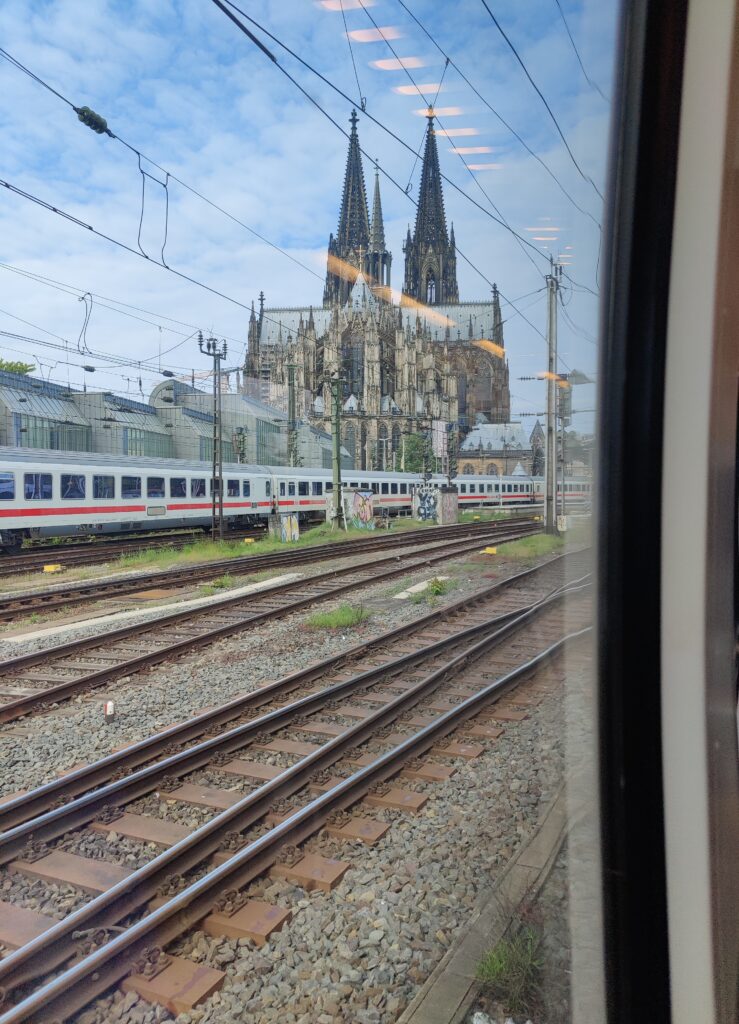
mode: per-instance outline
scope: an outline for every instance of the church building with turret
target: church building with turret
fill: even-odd
[[[510,416],[509,379],[499,295],[495,285],[488,300],[459,302],[454,227],[447,228],[433,111],[429,109],[420,186],[413,233],[409,227],[403,250],[405,260],[402,290],[392,287],[392,253],[387,249],[378,170],[375,166],[371,219],[357,128],[358,116],[353,110],[337,233],[329,236],[323,302],[317,307],[268,307],[260,293],[258,311],[252,306],[242,389],[273,404],[286,406],[288,379],[294,379],[296,417],[331,431],[330,377],[338,373],[343,384],[342,442],[359,469],[401,468],[402,437],[441,421],[459,439],[478,423],[506,423]]]

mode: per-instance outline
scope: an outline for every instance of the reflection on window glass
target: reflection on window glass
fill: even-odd
[[[86,480],[84,476],[76,474],[61,474],[61,498],[65,500],[81,499],[85,498]]]
[[[15,496],[15,478],[13,473],[5,472],[0,472],[0,500],[14,500]]]
[[[93,498],[98,499],[115,499],[115,478],[111,475],[93,475]]]
[[[163,477],[147,477],[147,498],[158,498],[165,497],[165,482]]]
[[[141,478],[132,476],[122,476],[121,481],[121,494],[122,498],[140,498],[142,493],[141,488]]]
[[[24,496],[26,500],[48,500],[52,498],[52,478],[51,474],[37,473],[24,474]]]
[[[169,492],[171,498],[183,498],[187,496],[187,483],[186,478],[172,477],[169,483]]]

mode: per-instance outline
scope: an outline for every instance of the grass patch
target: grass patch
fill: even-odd
[[[225,574],[203,585],[198,589],[203,596],[210,596],[229,589],[238,583],[237,578],[229,574]]]
[[[362,605],[356,606],[348,604],[342,604],[338,609],[328,612],[319,612],[310,616],[306,621],[308,627],[316,629],[324,628],[331,629],[351,628],[368,619],[371,615]]]
[[[500,1003],[506,1014],[529,1014],[535,1010],[539,1002],[542,966],[540,955],[541,937],[538,931],[529,926],[525,926],[509,938],[504,938],[488,951],[478,965],[476,976],[486,995]]]
[[[510,558],[526,560],[532,560],[547,555],[561,552],[564,548],[565,542],[562,538],[545,534],[534,534],[534,535],[498,545],[498,553]]]
[[[459,512],[459,523],[468,523],[476,521],[484,522],[508,520],[512,518],[509,512],[501,510],[482,509],[475,511],[470,509]]]

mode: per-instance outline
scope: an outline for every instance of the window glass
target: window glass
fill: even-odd
[[[250,497],[251,491],[250,480],[242,480],[242,497]]]
[[[25,500],[50,500],[52,497],[52,475],[41,473],[24,474],[24,496]]]
[[[398,492],[398,485],[396,482],[392,482],[390,486],[390,493],[393,494],[397,494]]]
[[[301,496],[307,496],[309,493],[309,485],[308,481],[300,481],[298,485],[298,494]]]
[[[239,481],[238,479],[227,479],[227,490],[226,492],[228,497],[238,497],[240,492]]]
[[[286,482],[284,481],[280,481],[279,486],[279,493],[282,498],[286,495]]]
[[[271,483],[269,480],[265,482],[265,492],[267,497],[271,497]]]
[[[210,478],[210,491],[211,495],[218,495],[220,491],[221,481],[216,478]]]
[[[0,500],[14,500],[15,496],[15,478],[13,473],[7,472],[0,472]]]
[[[77,500],[85,498],[86,484],[86,479],[84,475],[74,474],[61,474],[61,498],[64,500]]]
[[[186,478],[181,478],[170,478],[169,487],[170,498],[185,498],[187,495],[187,483]]]
[[[381,484],[381,493],[384,494],[388,494],[389,492],[389,485],[386,481]]]
[[[115,498],[115,478],[111,475],[93,475],[93,498],[107,500]]]
[[[293,497],[295,496],[296,490],[295,482],[291,481],[288,481],[288,496]]]
[[[121,481],[121,498],[141,498],[141,478],[133,476],[122,476]]]
[[[360,484],[360,488],[365,490],[370,489],[369,487],[369,483],[367,482],[363,482]]]
[[[206,482],[204,478],[192,478],[190,482],[190,495],[194,498],[206,496]]]
[[[465,484],[461,484],[460,487],[460,492],[464,494],[466,494],[467,490],[467,488]]]
[[[470,494],[474,494],[476,490],[476,485],[474,484],[470,484],[469,487],[469,492]]]
[[[495,493],[500,493],[500,485],[495,483],[494,488]]]
[[[313,496],[318,496],[322,495],[323,491],[323,486],[322,482],[318,481],[313,481],[311,485],[311,491]]]
[[[325,483],[325,488],[326,492],[332,492],[333,490],[333,483],[334,482],[330,481]]]
[[[147,498],[161,498],[165,497],[165,482],[163,477],[147,477]]]
[[[403,494],[407,494],[408,492],[408,487],[407,483],[401,483],[400,486],[400,493]]]

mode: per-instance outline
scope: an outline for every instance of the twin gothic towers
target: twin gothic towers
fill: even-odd
[[[392,255],[386,248],[378,172],[376,167],[372,216],[370,223],[361,154],[358,140],[356,111],[352,111],[350,139],[337,235],[330,234],[328,249],[328,266],[323,299],[323,307],[343,306],[349,297],[357,273],[361,272],[370,287],[390,290]],[[459,300],[456,272],[456,255],[453,225],[449,235],[447,230],[433,113],[429,107],[421,180],[413,235],[409,229],[403,248],[405,256],[404,295],[430,306],[456,304]]]

